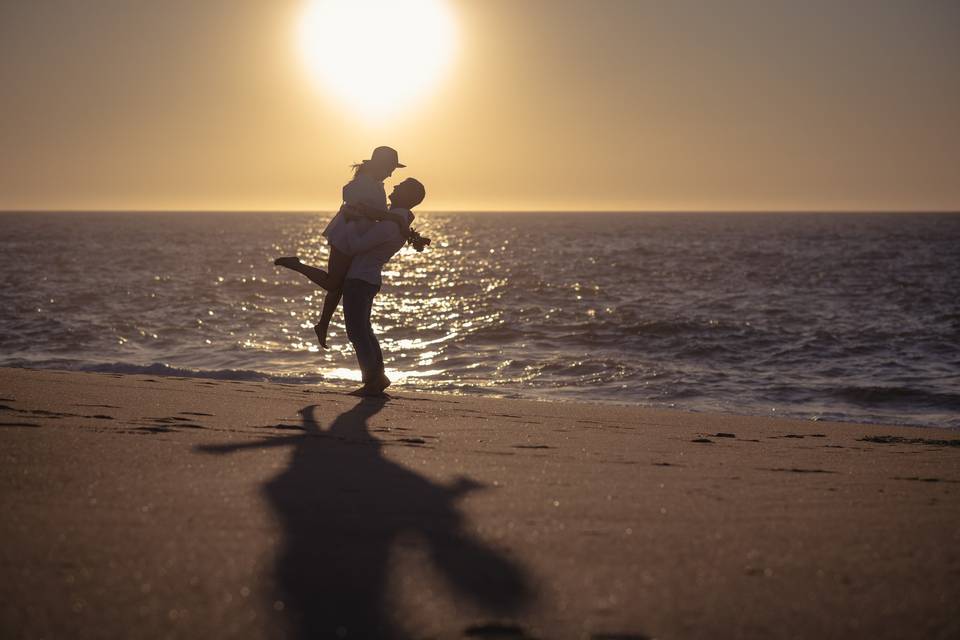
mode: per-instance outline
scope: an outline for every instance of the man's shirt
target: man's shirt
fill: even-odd
[[[392,256],[404,246],[406,239],[401,233],[397,223],[390,221],[381,221],[375,223],[369,230],[361,234],[357,224],[346,225],[349,236],[349,245],[354,257],[345,278],[359,279],[378,286],[382,284],[382,269]],[[414,216],[408,209],[392,208],[391,212],[405,214],[408,227]]]

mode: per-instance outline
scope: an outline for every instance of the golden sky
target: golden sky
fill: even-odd
[[[394,145],[406,165],[393,178],[417,177],[428,186],[424,210],[481,209],[678,210],[959,210],[960,194],[960,3],[949,0],[449,0],[458,42],[445,74],[405,109],[371,118],[323,88],[306,63],[296,34],[308,3],[291,0],[33,0],[0,4],[0,209],[159,209],[332,210],[352,163],[364,159],[377,144]],[[386,55],[369,85],[410,72]],[[364,50],[372,23],[353,25],[356,51],[342,50],[344,61]],[[392,36],[398,49],[417,39],[416,29],[407,27]]]

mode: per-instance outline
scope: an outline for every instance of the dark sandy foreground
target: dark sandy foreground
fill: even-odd
[[[960,435],[950,431],[705,415],[605,406],[511,401],[400,393],[388,402],[360,401],[333,388],[0,369],[0,635],[4,638],[395,638],[958,638],[960,628]]]

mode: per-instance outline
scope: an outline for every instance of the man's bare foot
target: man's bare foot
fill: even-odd
[[[385,374],[381,373],[376,379],[364,385],[375,391],[376,394],[382,394],[385,389],[392,384],[390,380]]]
[[[274,265],[288,268],[292,269],[296,269],[301,263],[299,257],[295,256],[290,256],[286,257],[281,257],[274,260]]]
[[[372,381],[364,383],[363,386],[349,393],[351,395],[366,397],[386,397],[384,391],[392,382],[382,373],[377,378]]]
[[[381,390],[377,390],[365,384],[360,388],[350,392],[349,395],[372,398],[384,398],[389,397]]]
[[[327,338],[329,323],[321,321],[314,326],[314,330],[317,336],[318,340],[320,344],[323,349],[328,349]]]

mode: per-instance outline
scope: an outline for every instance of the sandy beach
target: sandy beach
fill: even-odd
[[[398,392],[387,402],[351,397],[342,388],[0,368],[0,435],[2,439],[0,629],[7,638],[278,638],[311,637],[440,638],[947,638],[960,636],[960,439],[950,430],[801,421],[664,411],[622,406],[505,400]]]

